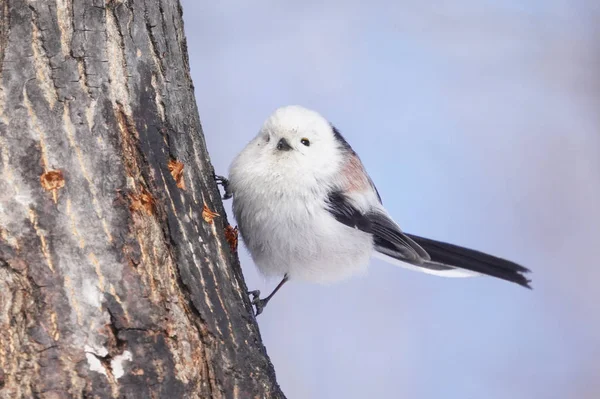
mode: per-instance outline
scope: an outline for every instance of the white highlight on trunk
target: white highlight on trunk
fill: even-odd
[[[132,361],[132,353],[126,349],[122,354],[115,357],[111,362],[111,366],[113,374],[116,380],[121,377],[125,374],[123,366],[123,361]]]
[[[86,344],[84,348],[88,363],[90,367],[90,370],[95,371],[104,375],[108,376],[107,372],[104,366],[98,358],[97,356],[103,357],[108,354],[108,350],[105,348],[96,349]]]

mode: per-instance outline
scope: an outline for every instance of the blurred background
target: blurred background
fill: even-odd
[[[368,275],[327,287],[290,282],[258,318],[264,341],[277,372],[278,380],[288,398],[473,398],[500,399],[563,398],[596,399],[600,397],[600,22],[600,3],[596,0],[474,0],[421,2],[413,1],[282,1],[218,2],[183,0],[187,40],[200,115],[214,168],[225,175],[232,159],[257,132],[266,117],[280,105],[299,104],[317,110],[335,124],[358,152],[381,193],[385,205],[405,231],[474,248],[516,261],[532,269],[533,291],[492,278],[448,279],[403,270],[373,259]],[[242,244],[240,254],[248,287],[268,293],[278,283],[261,278]]]

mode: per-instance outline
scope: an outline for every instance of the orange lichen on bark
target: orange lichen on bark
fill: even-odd
[[[183,176],[183,172],[184,166],[181,162],[171,159],[168,164],[168,168],[175,181],[178,188],[185,190],[185,184]]]
[[[230,246],[232,252],[234,253],[237,251],[238,243],[238,227],[233,227],[230,225],[228,225],[225,230],[225,237]]]
[[[210,224],[212,224],[215,217],[220,216],[218,213],[214,212],[208,208],[208,207],[205,202],[203,208],[202,212],[202,216],[205,221]]]
[[[150,193],[143,188],[141,194],[135,194],[129,193],[130,205],[130,210],[133,212],[143,210],[150,215],[154,213],[154,209],[155,201]]]

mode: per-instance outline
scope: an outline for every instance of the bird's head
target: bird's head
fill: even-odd
[[[319,179],[324,178],[335,172],[343,161],[344,153],[347,149],[347,144],[327,119],[316,112],[299,106],[286,106],[278,109],[265,121],[259,133],[253,142],[262,158],[268,159],[275,167],[284,168],[288,174],[291,169],[300,174]]]

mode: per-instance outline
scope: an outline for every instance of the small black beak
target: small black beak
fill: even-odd
[[[278,142],[276,148],[281,151],[287,151],[292,150],[292,148],[286,140],[285,138],[281,138]]]

